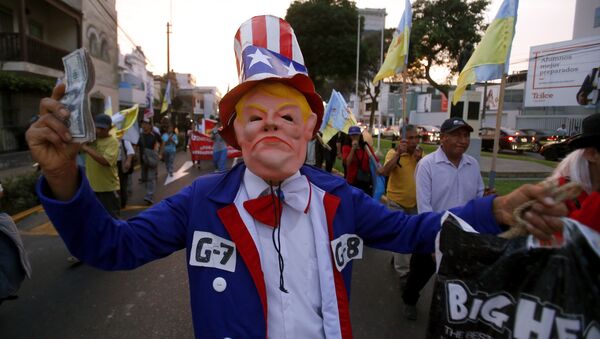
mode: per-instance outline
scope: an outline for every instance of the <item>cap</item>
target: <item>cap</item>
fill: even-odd
[[[239,100],[257,84],[266,81],[279,82],[294,88],[304,95],[313,113],[317,114],[317,120],[313,134],[317,132],[321,124],[324,109],[321,97],[316,93],[314,85],[308,74],[301,51],[294,32],[289,23],[282,19],[271,15],[263,15],[253,17],[242,24],[235,35],[234,44],[238,75],[240,83],[226,94],[219,103],[219,115],[222,126],[219,133],[229,145],[239,149],[233,126],[233,121],[235,117],[235,106]]]
[[[451,118],[444,121],[440,128],[440,133],[449,133],[462,128],[468,129],[469,132],[473,132],[473,128],[462,119],[460,118]]]
[[[594,147],[600,150],[600,113],[595,113],[583,119],[582,124],[582,133],[577,135],[573,137],[569,140],[568,144],[571,149],[577,149],[589,147]]]
[[[360,135],[361,133],[360,127],[358,126],[350,126],[348,130],[348,135]]]
[[[109,129],[112,127],[112,119],[109,115],[105,114],[99,114],[94,117],[95,126],[96,128],[100,128]]]

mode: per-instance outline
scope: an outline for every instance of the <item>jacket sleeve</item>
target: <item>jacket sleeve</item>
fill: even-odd
[[[386,207],[360,191],[352,188],[352,193],[354,206],[350,207],[353,211],[357,235],[364,240],[365,245],[380,249],[403,253],[433,253],[435,238],[441,227],[440,221],[443,213],[431,212],[414,215],[408,215],[401,211],[391,211]],[[502,231],[493,217],[492,208],[492,202],[495,196],[489,196],[472,200],[463,206],[449,210],[470,224],[480,233],[498,234]]]
[[[164,257],[186,246],[186,227],[188,220],[189,204],[191,204],[192,186],[188,187],[174,196],[164,200],[145,211],[128,220],[113,219],[96,198],[80,167],[81,184],[76,194],[70,201],[59,201],[54,199],[43,176],[38,183],[36,189],[45,211],[62,238],[71,253],[87,264],[104,270],[117,270],[132,269],[153,260]]]

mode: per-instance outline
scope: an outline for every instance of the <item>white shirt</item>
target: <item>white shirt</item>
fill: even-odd
[[[135,152],[132,145],[130,141],[123,139],[120,142],[119,152],[118,159],[121,161],[125,161],[128,155],[135,155]],[[123,154],[123,144],[125,147],[125,154]]]
[[[260,196],[269,186],[265,181],[246,169],[240,190],[235,200],[235,204],[251,235],[256,245],[260,258],[265,281],[268,310],[268,337],[273,338],[325,338],[323,320],[321,286],[319,279],[319,273],[313,226],[309,213],[303,213],[291,208],[284,203],[280,228],[281,252],[284,262],[284,274],[285,287],[289,293],[280,292],[280,274],[278,260],[278,255],[273,243],[273,228],[252,219],[243,206],[244,201]],[[301,176],[299,171],[282,183],[282,188],[288,180]]]
[[[417,206],[419,213],[432,211],[439,212],[455,207],[463,205],[474,198],[483,196],[484,186],[478,162],[472,157],[463,153],[458,169],[448,158],[440,146],[436,151],[423,157],[417,165],[416,172],[416,184]]]

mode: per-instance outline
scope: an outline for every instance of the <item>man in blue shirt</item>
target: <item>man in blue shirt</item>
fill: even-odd
[[[178,139],[173,127],[170,123],[167,128],[167,132],[163,133],[161,137],[164,146],[163,149],[163,156],[168,176],[173,176],[173,167],[176,151],[176,147],[178,143]]]

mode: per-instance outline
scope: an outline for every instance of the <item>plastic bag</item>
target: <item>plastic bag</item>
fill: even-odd
[[[566,226],[557,244],[542,243],[531,236],[507,240],[492,235],[478,234],[466,223],[448,212],[437,240],[438,273],[436,277],[427,338],[600,338],[600,234],[585,226],[570,219],[564,219]]]

